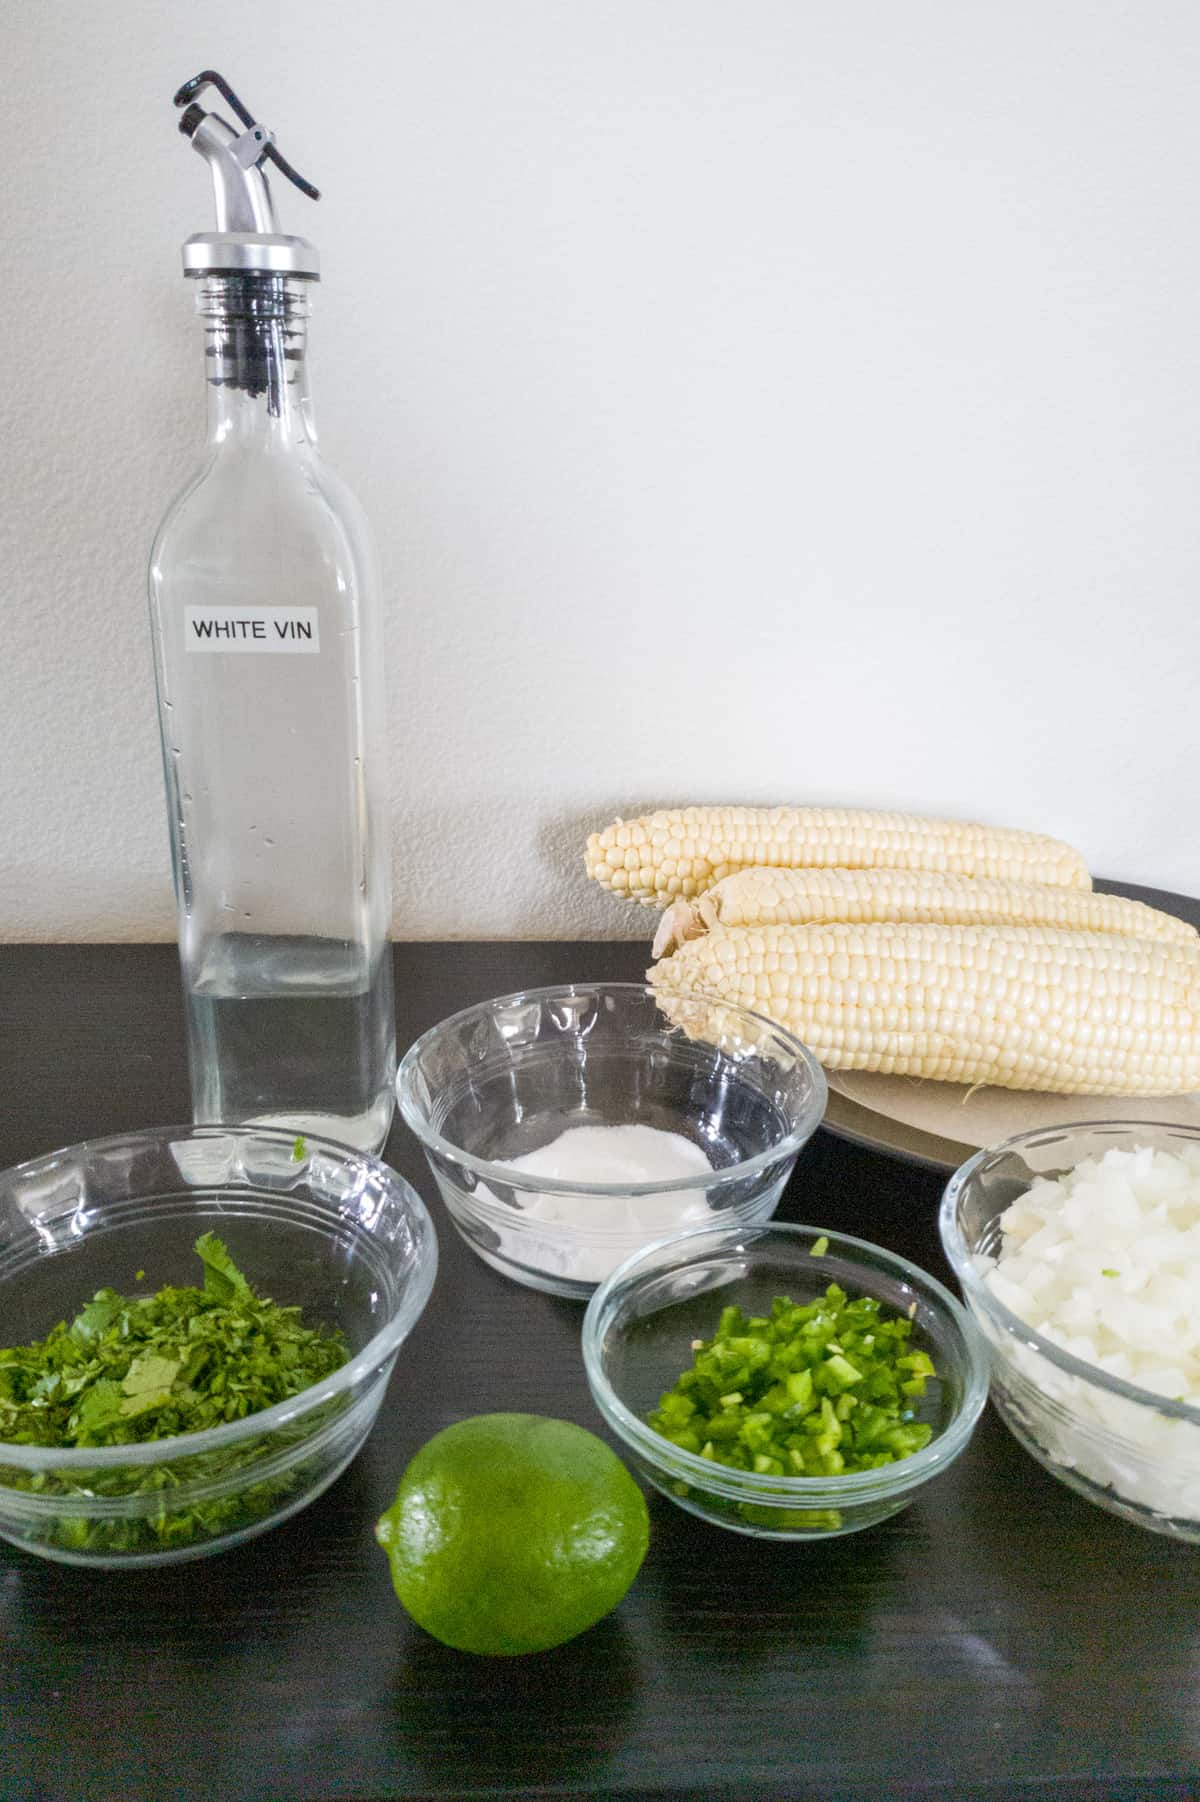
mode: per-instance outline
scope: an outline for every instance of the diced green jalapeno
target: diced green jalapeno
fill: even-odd
[[[666,1439],[713,1462],[763,1475],[819,1477],[877,1468],[919,1451],[933,1437],[934,1427],[912,1417],[936,1368],[927,1351],[911,1347],[912,1317],[888,1315],[873,1296],[850,1298],[834,1283],[822,1296],[799,1306],[787,1296],[775,1299],[769,1315],[746,1317],[736,1305],[723,1308],[713,1338],[694,1342],[694,1361],[648,1417],[648,1424]]]

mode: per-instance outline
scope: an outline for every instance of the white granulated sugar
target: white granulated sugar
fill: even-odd
[[[709,1222],[713,1217],[705,1196],[704,1179],[712,1177],[712,1164],[700,1147],[679,1134],[639,1124],[570,1127],[546,1146],[508,1161],[511,1171],[569,1183],[637,1186],[655,1182],[674,1183],[695,1176],[698,1186],[672,1189],[663,1194],[610,1194],[600,1197],[564,1191],[527,1189],[519,1193],[520,1228],[498,1229],[505,1247],[513,1256],[547,1272],[580,1281],[599,1282],[631,1253],[659,1237]],[[540,1222],[553,1229],[543,1238],[531,1223]],[[482,1184],[478,1193],[490,1201],[497,1198]]]

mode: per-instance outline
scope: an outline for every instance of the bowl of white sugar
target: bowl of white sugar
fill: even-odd
[[[751,1011],[708,998],[694,1006],[671,1002],[668,1016],[651,988],[637,984],[579,982],[495,998],[452,1016],[414,1042],[397,1073],[397,1091],[402,1117],[421,1142],[452,1223],[483,1261],[521,1284],[584,1300],[612,1270],[647,1243],[695,1226],[754,1224],[772,1216],[800,1150],[821,1121],[826,1099],[825,1077],[812,1053],[786,1031]]]
[[[943,1246],[992,1353],[992,1400],[1016,1438],[1052,1475],[1107,1510],[1155,1532],[1200,1543],[1200,1128],[1139,1122],[1096,1122],[1037,1130],[978,1153],[958,1170],[945,1190],[940,1219]]]

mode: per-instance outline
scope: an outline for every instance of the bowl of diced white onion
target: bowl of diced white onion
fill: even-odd
[[[1106,1510],[1158,1533],[1200,1543],[1200,1128],[1138,1122],[1097,1122],[1041,1129],[980,1152],[958,1169],[945,1190],[939,1219],[943,1245],[992,1354],[992,1400],[1017,1440],[1053,1475]]]

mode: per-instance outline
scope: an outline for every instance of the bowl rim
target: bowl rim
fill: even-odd
[[[979,1150],[953,1173],[944,1189],[938,1219],[942,1246],[970,1306],[1001,1328],[1006,1337],[1020,1341],[1066,1375],[1081,1379],[1126,1401],[1151,1408],[1166,1416],[1200,1426],[1200,1406],[1182,1402],[1131,1383],[1063,1349],[1031,1326],[994,1295],[973,1264],[976,1254],[971,1252],[958,1222],[958,1202],[963,1191],[988,1161],[1001,1159],[1040,1139],[1082,1131],[1122,1129],[1129,1132],[1162,1131],[1200,1142],[1200,1128],[1180,1123],[1113,1119],[1074,1121],[1031,1129]]]
[[[885,1247],[833,1229],[771,1219],[760,1224],[730,1228],[702,1227],[659,1239],[626,1259],[597,1289],[586,1309],[581,1336],[585,1371],[597,1408],[619,1435],[658,1468],[693,1479],[697,1488],[731,1499],[814,1506],[836,1496],[846,1503],[902,1493],[938,1473],[966,1447],[987,1400],[989,1377],[987,1347],[979,1327],[963,1304],[931,1273]],[[749,1244],[779,1234],[790,1242],[829,1240],[829,1244],[852,1254],[866,1251],[902,1278],[917,1277],[917,1284],[957,1329],[966,1354],[967,1374],[961,1401],[950,1423],[921,1450],[885,1466],[859,1472],[804,1477],[748,1472],[718,1464],[676,1446],[655,1431],[620,1400],[603,1370],[599,1353],[603,1315],[616,1288],[633,1277],[636,1266],[654,1254],[705,1238],[716,1256],[724,1245]],[[643,1279],[661,1274],[662,1266],[651,1266],[642,1273]],[[696,1260],[686,1259],[674,1265],[677,1270]]]
[[[810,1048],[771,1018],[714,994],[701,993],[686,999],[717,1007],[767,1030],[786,1046],[807,1071],[812,1087],[807,1108],[779,1143],[740,1162],[717,1168],[707,1177],[699,1171],[668,1181],[589,1183],[519,1171],[510,1163],[482,1158],[455,1145],[436,1130],[414,1095],[414,1074],[420,1055],[440,1035],[472,1018],[500,1008],[544,1001],[554,997],[581,998],[596,992],[639,994],[659,1004],[658,992],[648,983],[600,980],[552,984],[497,996],[459,1010],[429,1028],[409,1046],[397,1071],[394,1085],[403,1120],[425,1148],[486,1180],[535,1192],[605,1199],[678,1193],[745,1178],[799,1153],[821,1123],[829,1095],[824,1069]]]
[[[19,1445],[0,1440],[0,1466],[32,1471],[111,1470],[185,1460],[277,1429],[311,1412],[364,1379],[397,1349],[421,1315],[430,1295],[438,1267],[437,1235],[429,1210],[411,1183],[381,1158],[308,1131],[302,1135],[307,1146],[331,1155],[346,1167],[367,1167],[400,1191],[419,1240],[412,1278],[394,1314],[351,1359],[318,1383],[266,1409],[201,1431],[119,1446],[87,1448]],[[294,1130],[250,1126],[245,1123],[194,1124],[144,1128],[79,1141],[5,1168],[5,1178],[34,1173],[62,1157],[115,1149],[133,1140],[145,1144],[212,1139],[252,1139],[293,1147],[298,1135]],[[0,1495],[10,1486],[0,1483]]]

